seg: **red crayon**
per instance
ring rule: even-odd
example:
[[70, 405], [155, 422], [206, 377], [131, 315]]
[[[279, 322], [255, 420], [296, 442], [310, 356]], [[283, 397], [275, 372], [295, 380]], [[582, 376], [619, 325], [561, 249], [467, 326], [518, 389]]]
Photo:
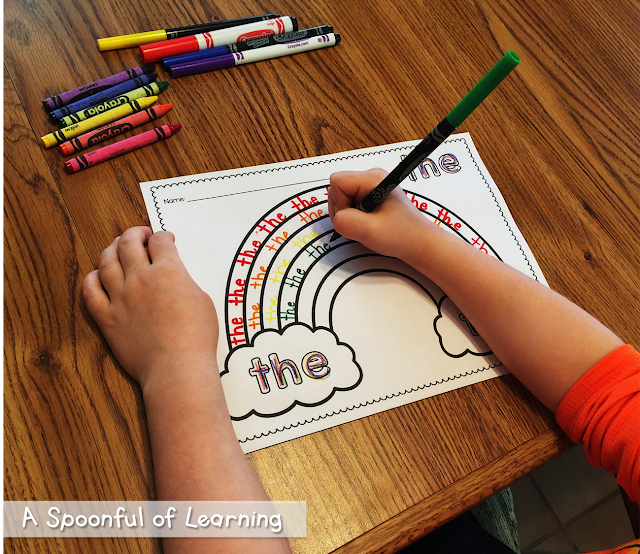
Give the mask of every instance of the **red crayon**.
[[178, 132], [182, 125], [180, 124], [168, 124], [134, 136], [116, 143], [93, 151], [69, 160], [65, 162], [65, 167], [68, 173], [73, 173], [87, 168], [139, 148], [167, 138]]
[[93, 146], [110, 138], [120, 135], [129, 131], [136, 127], [163, 116], [167, 112], [172, 109], [173, 104], [166, 104], [151, 107], [116, 121], [110, 123], [81, 135], [59, 145], [60, 149], [64, 155], [69, 155], [88, 147]]

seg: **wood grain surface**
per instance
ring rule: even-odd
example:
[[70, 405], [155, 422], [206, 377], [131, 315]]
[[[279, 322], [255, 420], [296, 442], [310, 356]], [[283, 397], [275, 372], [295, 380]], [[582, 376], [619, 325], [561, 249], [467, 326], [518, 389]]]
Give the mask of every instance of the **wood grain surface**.
[[[10, 81], [4, 78], [5, 173], [4, 218], [4, 280], [5, 302], [4, 339], [4, 462], [5, 500], [119, 500], [151, 497], [155, 490], [143, 404], [138, 385], [118, 368], [82, 302], [80, 288], [84, 275], [93, 269], [90, 260]], [[53, 541], [14, 539], [5, 541], [6, 552], [33, 552], [65, 551], [72, 552], [151, 552], [160, 550], [150, 539], [134, 543], [125, 539], [64, 539], [56, 546]]]
[[[640, 177], [640, 131], [637, 124], [640, 92], [640, 56], [637, 46], [640, 13], [634, 1], [619, 1], [613, 9], [594, 0], [546, 0], [345, 2], [340, 0], [289, 1], [117, 0], [9, 0], [5, 1], [5, 340], [5, 500], [153, 499], [154, 485], [145, 416], [138, 387], [119, 367], [84, 308], [79, 291], [82, 278], [96, 264], [101, 251], [124, 229], [149, 222], [138, 184], [143, 181], [302, 158], [423, 137], [510, 47], [524, 60], [514, 72], [459, 129], [470, 133], [551, 286], [594, 315], [635, 347], [640, 348]], [[394, 552], [564, 451], [570, 444], [554, 424], [553, 416], [509, 375], [418, 402], [253, 453], [248, 457], [272, 499], [308, 501], [308, 537], [291, 541], [296, 553]], [[38, 138], [54, 130], [41, 104], [43, 98], [140, 64], [136, 48], [99, 53], [96, 38], [269, 12], [297, 16], [301, 28], [331, 23], [344, 39], [338, 47], [174, 80], [159, 101], [175, 105], [161, 123], [182, 123], [184, 128], [178, 136], [71, 176], [65, 173], [60, 151], [43, 148]], [[4, 540], [6, 552], [160, 552], [160, 543], [153, 540]]]

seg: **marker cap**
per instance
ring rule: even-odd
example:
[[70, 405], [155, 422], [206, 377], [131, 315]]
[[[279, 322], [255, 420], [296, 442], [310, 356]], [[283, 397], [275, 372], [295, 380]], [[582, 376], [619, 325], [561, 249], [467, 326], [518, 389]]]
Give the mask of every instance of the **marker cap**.
[[494, 66], [449, 113], [446, 118], [453, 127], [457, 128], [475, 109], [500, 83], [520, 61], [519, 57], [514, 51], [509, 50]]
[[189, 52], [194, 50], [194, 44], [197, 44], [197, 39], [193, 35], [156, 43], [139, 46], [139, 54], [143, 63], [157, 61], [164, 57], [172, 56]]
[[119, 36], [100, 39], [97, 39], [97, 44], [100, 51], [104, 51], [124, 48], [128, 48], [150, 43], [167, 40], [167, 35], [165, 30], [157, 30], [153, 31]]
[[218, 56], [213, 58], [209, 58], [174, 65], [167, 68], [170, 75], [175, 78], [205, 71], [210, 71], [233, 67], [237, 64], [233, 54], [228, 54], [226, 55]]

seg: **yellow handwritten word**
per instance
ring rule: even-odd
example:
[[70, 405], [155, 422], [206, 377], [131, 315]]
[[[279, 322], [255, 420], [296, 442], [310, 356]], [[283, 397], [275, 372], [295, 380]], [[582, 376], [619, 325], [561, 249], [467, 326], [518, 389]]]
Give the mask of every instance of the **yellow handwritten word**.
[[284, 276], [285, 271], [290, 262], [290, 260], [283, 259], [281, 264], [276, 268], [278, 269], [272, 271], [269, 278], [274, 284], [282, 282], [279, 276]]
[[318, 236], [320, 234], [312, 230], [310, 233], [301, 237], [296, 237], [292, 244], [297, 247], [299, 248], [303, 248], [310, 240], [312, 240]]
[[268, 323], [272, 323], [275, 317], [277, 320], [277, 306], [278, 296], [276, 295], [275, 297], [270, 300], [270, 305], [269, 309], [270, 310], [265, 313], [265, 319]]

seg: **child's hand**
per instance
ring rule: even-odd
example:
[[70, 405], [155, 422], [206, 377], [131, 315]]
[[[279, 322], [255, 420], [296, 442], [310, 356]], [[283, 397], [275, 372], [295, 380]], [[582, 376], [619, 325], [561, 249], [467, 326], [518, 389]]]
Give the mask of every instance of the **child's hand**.
[[425, 219], [411, 203], [399, 186], [369, 215], [354, 208], [362, 199], [382, 181], [387, 174], [384, 170], [377, 168], [362, 172], [339, 172], [331, 175], [328, 201], [330, 217], [337, 232], [349, 239], [355, 240], [378, 253], [402, 259], [406, 259], [417, 232], [425, 223]]
[[143, 386], [151, 376], [162, 376], [176, 367], [183, 367], [207, 357], [215, 365], [218, 333], [218, 320], [213, 303], [191, 278], [179, 257], [174, 243], [175, 237], [169, 232], [152, 233], [148, 227], [136, 227], [127, 230], [103, 251], [97, 269], [87, 275], [83, 284], [83, 296], [89, 311], [101, 329], [114, 354], [127, 372]]

